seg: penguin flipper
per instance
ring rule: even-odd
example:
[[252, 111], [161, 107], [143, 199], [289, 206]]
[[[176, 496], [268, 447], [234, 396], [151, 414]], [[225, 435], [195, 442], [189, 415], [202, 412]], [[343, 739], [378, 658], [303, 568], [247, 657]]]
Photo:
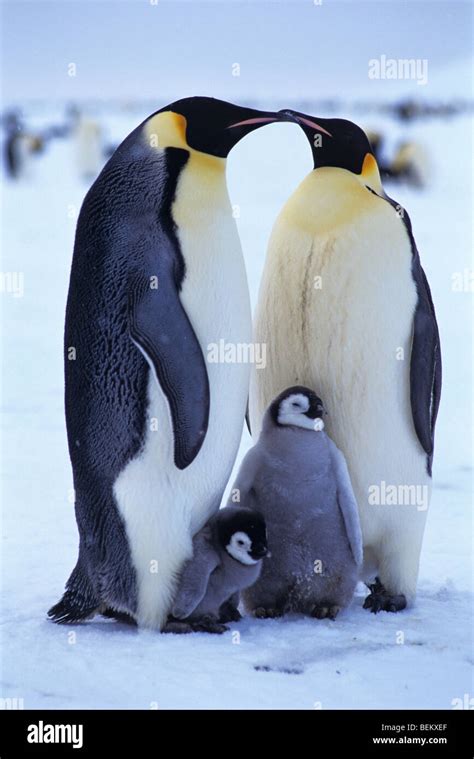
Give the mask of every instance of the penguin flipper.
[[429, 285], [423, 269], [413, 233], [409, 215], [396, 201], [386, 195], [385, 199], [400, 214], [410, 242], [412, 257], [412, 275], [416, 286], [418, 297], [413, 320], [413, 334], [410, 365], [410, 397], [413, 422], [418, 439], [427, 455], [427, 471], [431, 477], [434, 446], [434, 433], [440, 400], [442, 380], [442, 369], [440, 339], [434, 306]]
[[171, 612], [173, 617], [180, 620], [186, 619], [197, 607], [205, 596], [210, 576], [213, 571], [219, 564], [219, 557], [210, 542], [211, 534], [207, 525], [193, 538], [193, 556], [184, 566], [180, 576], [178, 589]]
[[129, 326], [132, 339], [147, 359], [168, 402], [172, 419], [174, 438], [174, 460], [177, 468], [184, 469], [195, 459], [204, 441], [208, 426], [210, 401], [209, 382], [203, 354], [194, 330], [180, 301], [178, 288], [174, 280], [172, 267], [162, 263], [158, 267], [158, 288], [151, 288], [150, 277], [143, 276], [130, 283], [129, 298]]
[[414, 315], [413, 334], [410, 369], [410, 394], [413, 420], [417, 436], [428, 457], [428, 472], [431, 476], [431, 471], [434, 446], [434, 432], [440, 399], [442, 376], [440, 341], [437, 323], [429, 286], [418, 256], [413, 263], [413, 271], [418, 293], [418, 300]]

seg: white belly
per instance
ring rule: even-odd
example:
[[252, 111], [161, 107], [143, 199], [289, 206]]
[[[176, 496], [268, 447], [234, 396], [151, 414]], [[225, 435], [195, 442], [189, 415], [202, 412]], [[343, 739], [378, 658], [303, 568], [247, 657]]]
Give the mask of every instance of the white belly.
[[[299, 215], [306, 209], [291, 204], [280, 215], [271, 238], [255, 322], [255, 341], [267, 342], [267, 369], [253, 372], [250, 399], [252, 430], [258, 432], [264, 409], [280, 391], [293, 384], [308, 385], [320, 395], [327, 410], [326, 430], [346, 457], [359, 507], [365, 546], [377, 545], [402, 529], [415, 543], [420, 541], [424, 526], [430, 482], [426, 469], [426, 456], [416, 436], [412, 419], [409, 376], [413, 318], [417, 296], [411, 273], [411, 250], [402, 222], [391, 207], [362, 188], [360, 198], [355, 188], [356, 196], [346, 215], [339, 213], [338, 224], [331, 225], [329, 212], [319, 220], [312, 204], [314, 225], [302, 224]], [[383, 481], [388, 486], [419, 486], [415, 498], [421, 497], [423, 502], [393, 507], [369, 503], [369, 494], [373, 497], [377, 486], [383, 501]], [[337, 195], [327, 201], [340, 209], [343, 186]]]
[[210, 388], [210, 413], [208, 429], [202, 448], [193, 463], [184, 470], [177, 469], [173, 460], [173, 434], [167, 400], [150, 372], [148, 387], [149, 404], [146, 441], [143, 451], [122, 472], [115, 485], [115, 494], [125, 523], [138, 583], [138, 622], [143, 626], [159, 628], [166, 619], [178, 574], [184, 561], [190, 557], [192, 537], [218, 508], [237, 453], [242, 431], [248, 392], [249, 366], [245, 364], [211, 363], [207, 361], [209, 343], [220, 342], [247, 343], [251, 342], [251, 319], [247, 280], [238, 236], [226, 192], [220, 191], [218, 198], [208, 197], [212, 207], [192, 216], [182, 198], [193, 196], [195, 201], [199, 190], [192, 187], [192, 181], [185, 177], [173, 212], [186, 265], [186, 274], [180, 297], [198, 338], [206, 361]]

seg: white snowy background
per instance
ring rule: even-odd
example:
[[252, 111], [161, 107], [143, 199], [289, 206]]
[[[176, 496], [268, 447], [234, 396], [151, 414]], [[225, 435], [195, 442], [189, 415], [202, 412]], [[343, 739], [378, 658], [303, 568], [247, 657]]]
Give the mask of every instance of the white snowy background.
[[[325, 94], [332, 91], [348, 103], [337, 113], [384, 132], [391, 153], [400, 139], [414, 138], [425, 147], [431, 163], [429, 186], [423, 191], [387, 185], [387, 191], [409, 210], [422, 262], [431, 285], [440, 328], [444, 363], [444, 384], [437, 431], [433, 495], [423, 547], [417, 603], [413, 609], [397, 614], [373, 615], [362, 609], [364, 590], [361, 586], [351, 606], [334, 622], [295, 617], [272, 621], [244, 619], [224, 635], [163, 636], [100, 618], [78, 627], [59, 627], [46, 620], [46, 611], [60, 596], [78, 554], [63, 406], [62, 332], [75, 223], [87, 186], [78, 176], [72, 140], [57, 140], [32, 164], [29, 177], [17, 182], [5, 181], [2, 193], [2, 271], [24, 274], [24, 297], [2, 292], [2, 454], [1, 696], [23, 698], [25, 708], [155, 708], [280, 709], [451, 708], [453, 699], [473, 694], [472, 669], [472, 291], [453, 291], [453, 275], [471, 270], [472, 148], [472, 118], [467, 114], [402, 123], [378, 113], [365, 113], [351, 107], [354, 90], [345, 90], [337, 76], [330, 85], [325, 79]], [[240, 207], [239, 227], [254, 304], [271, 226], [282, 204], [312, 166], [304, 135], [294, 125], [272, 125], [249, 136], [234, 150], [228, 162], [228, 180], [232, 202]], [[427, 98], [470, 97], [470, 59], [450, 60], [435, 72]], [[118, 143], [147, 113], [103, 108], [97, 116], [110, 143]], [[62, 120], [62, 103], [23, 110], [29, 126], [39, 128]], [[384, 94], [387, 101], [407, 92], [421, 95], [416, 83], [397, 82]], [[288, 105], [274, 90], [268, 93], [277, 108]], [[237, 464], [251, 443], [245, 430]], [[373, 98], [368, 81], [361, 78], [360, 93]], [[209, 84], [194, 91], [226, 96]], [[384, 52], [383, 46], [374, 52], [367, 42], [366, 59]], [[289, 94], [296, 79], [294, 68], [284, 91]], [[167, 101], [158, 96], [156, 109]], [[396, 56], [396, 46], [385, 51]], [[309, 95], [319, 91], [316, 82]]]

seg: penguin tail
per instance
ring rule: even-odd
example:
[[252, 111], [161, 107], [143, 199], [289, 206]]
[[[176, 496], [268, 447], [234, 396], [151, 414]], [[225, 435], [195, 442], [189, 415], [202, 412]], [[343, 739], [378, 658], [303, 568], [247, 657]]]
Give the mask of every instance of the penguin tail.
[[58, 603], [51, 607], [47, 613], [49, 618], [57, 624], [72, 624], [90, 619], [100, 610], [103, 604], [94, 591], [89, 579], [77, 564], [66, 585], [66, 590], [63, 596]]

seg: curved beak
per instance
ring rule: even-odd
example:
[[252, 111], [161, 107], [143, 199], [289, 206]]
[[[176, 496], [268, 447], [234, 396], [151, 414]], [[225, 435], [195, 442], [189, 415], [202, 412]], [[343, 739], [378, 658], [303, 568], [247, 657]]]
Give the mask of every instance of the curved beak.
[[258, 117], [252, 118], [240, 121], [232, 124], [226, 128], [229, 129], [237, 127], [248, 126], [257, 126], [281, 120], [276, 116]]
[[293, 121], [299, 124], [300, 126], [309, 128], [313, 130], [318, 131], [330, 137], [333, 137], [333, 135], [323, 127], [316, 122], [301, 114], [295, 111], [289, 109], [285, 109], [279, 112], [283, 114], [287, 117], [283, 120]]

